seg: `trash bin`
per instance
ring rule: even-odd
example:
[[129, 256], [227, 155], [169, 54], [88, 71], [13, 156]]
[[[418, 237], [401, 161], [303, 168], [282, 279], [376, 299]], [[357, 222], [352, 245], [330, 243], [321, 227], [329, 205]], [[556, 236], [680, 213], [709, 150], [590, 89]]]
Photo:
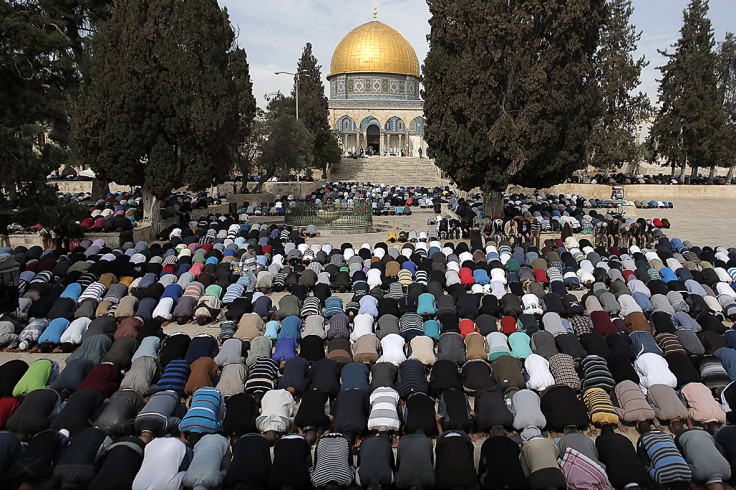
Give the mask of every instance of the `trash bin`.
[[437, 201], [434, 201], [433, 205], [435, 214], [441, 214], [441, 202]]

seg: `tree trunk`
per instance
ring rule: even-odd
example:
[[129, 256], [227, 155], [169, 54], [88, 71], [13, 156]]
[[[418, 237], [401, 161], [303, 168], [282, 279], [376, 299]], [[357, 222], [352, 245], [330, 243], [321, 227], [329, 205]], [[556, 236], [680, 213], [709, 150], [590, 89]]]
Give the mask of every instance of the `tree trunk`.
[[687, 163], [684, 163], [680, 170], [680, 176], [679, 176], [681, 183], [684, 182], [684, 179], [686, 171]]
[[700, 168], [696, 165], [693, 165], [691, 168], [691, 174], [690, 176], [691, 180], [696, 178], [698, 174], [698, 169]]
[[109, 185], [107, 181], [95, 179], [92, 182], [91, 199], [94, 201], [105, 198], [109, 192]]
[[731, 184], [733, 178], [734, 172], [734, 168], [736, 168], [732, 165], [729, 169], [726, 178], [726, 184]]
[[150, 192], [146, 187], [142, 187], [142, 193], [143, 201], [144, 219], [148, 219], [151, 224], [153, 231], [157, 234], [161, 228], [161, 216], [157, 197]]
[[483, 217], [486, 219], [491, 219], [497, 217], [503, 217], [504, 213], [503, 196], [503, 191], [492, 190], [483, 192]]
[[674, 162], [672, 162], [671, 167], [671, 177], [674, 178], [676, 174], [676, 166]]
[[714, 180], [716, 175], [716, 165], [711, 165], [709, 175], [709, 180]]
[[266, 182], [271, 178], [273, 177], [273, 174], [268, 174], [270, 175], [264, 176], [262, 177], [252, 191], [252, 193], [259, 193], [265, 182]]

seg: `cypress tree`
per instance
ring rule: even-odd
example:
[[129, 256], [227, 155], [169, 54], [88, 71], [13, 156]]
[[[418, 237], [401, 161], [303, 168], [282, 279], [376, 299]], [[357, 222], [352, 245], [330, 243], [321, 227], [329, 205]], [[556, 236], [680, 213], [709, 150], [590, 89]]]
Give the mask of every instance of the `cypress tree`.
[[125, 185], [141, 186], [144, 200], [144, 213], [151, 218], [154, 230], [158, 231], [159, 219], [158, 199], [167, 197], [174, 188], [184, 186], [200, 191], [223, 181], [233, 167], [233, 149], [237, 128], [239, 96], [233, 78], [228, 75], [230, 56], [234, 35], [225, 10], [219, 8], [215, 0], [116, 0], [113, 5], [110, 16], [93, 39], [93, 53], [90, 78], [76, 118], [75, 133], [81, 157], [95, 170], [99, 177]]
[[[299, 120], [303, 123], [313, 136], [313, 144], [311, 152], [315, 168], [325, 171], [327, 163], [337, 163], [329, 161], [329, 156], [326, 152], [326, 148], [330, 141], [331, 133], [328, 120], [328, 102], [324, 90], [324, 86], [322, 82], [321, 67], [312, 52], [312, 43], [306, 43], [300, 59], [297, 64], [297, 73], [294, 79], [298, 78], [299, 88]], [[292, 91], [292, 97], [296, 96], [295, 87]]]
[[721, 165], [728, 168], [727, 183], [731, 184], [736, 164], [736, 36], [732, 33], [727, 33], [724, 41], [719, 44], [718, 55], [718, 82], [724, 98], [723, 104], [726, 120], [724, 127], [723, 136], [720, 141], [723, 150]]
[[609, 0], [607, 4], [608, 8], [608, 16], [601, 32], [600, 44], [594, 58], [601, 91], [601, 115], [596, 120], [588, 142], [589, 162], [596, 167], [606, 170], [622, 167], [626, 163], [636, 164], [639, 159], [639, 151], [636, 140], [636, 126], [639, 121], [649, 115], [651, 110], [648, 98], [642, 93], [632, 94], [640, 84], [641, 70], [648, 65], [643, 56], [635, 60], [632, 55], [642, 34], [629, 22], [633, 11], [630, 0]]
[[715, 45], [711, 23], [707, 15], [709, 9], [707, 0], [692, 0], [683, 14], [684, 20], [679, 39], [673, 47], [675, 52], [660, 51], [667, 59], [667, 63], [659, 68], [663, 76], [658, 90], [661, 105], [652, 128], [650, 136], [656, 149], [655, 156], [663, 156], [674, 167], [681, 167], [681, 179], [684, 178], [685, 166], [689, 164], [692, 168], [691, 177], [696, 177], [699, 166], [710, 167], [718, 164], [721, 156], [717, 139], [723, 134], [725, 115], [723, 108], [723, 94], [719, 87], [716, 72], [718, 59], [714, 49]]
[[431, 15], [429, 41], [430, 47], [423, 69], [423, 77], [426, 124], [425, 131], [429, 154], [442, 169], [454, 179], [459, 188], [469, 190], [479, 186], [484, 193], [484, 216], [489, 217], [503, 213], [502, 195], [508, 184], [517, 183], [532, 186], [548, 186], [565, 179], [575, 170], [585, 165], [585, 147], [598, 111], [599, 89], [596, 82], [593, 59], [606, 13], [604, 0], [464, 0], [428, 0]]
[[237, 48], [231, 52], [228, 68], [228, 75], [235, 86], [237, 101], [237, 125], [233, 143], [235, 166], [240, 172], [243, 177], [241, 185], [241, 192], [245, 192], [247, 184], [247, 177], [250, 173], [255, 155], [251, 143], [251, 138], [257, 107], [255, 98], [252, 92], [252, 83], [249, 72], [249, 66], [246, 53], [243, 49]]

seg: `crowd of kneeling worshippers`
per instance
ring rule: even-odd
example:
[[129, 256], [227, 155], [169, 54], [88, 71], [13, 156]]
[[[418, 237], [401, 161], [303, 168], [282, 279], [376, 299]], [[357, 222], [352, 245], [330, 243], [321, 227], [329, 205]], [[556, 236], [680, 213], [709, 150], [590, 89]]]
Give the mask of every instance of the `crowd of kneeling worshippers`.
[[[252, 226], [229, 216], [214, 217], [191, 228], [174, 230], [166, 243], [127, 243], [113, 250], [101, 240], [72, 243], [69, 249], [0, 248], [21, 264], [18, 311], [0, 320], [0, 341], [9, 351], [71, 352], [62, 370], [54, 359], [10, 360], [0, 367], [0, 480], [6, 488], [176, 489], [253, 488], [583, 488], [688, 487], [693, 481], [716, 489], [736, 476], [736, 411], [736, 331], [729, 327], [736, 316], [736, 249], [701, 247], [662, 235], [651, 248], [596, 246], [583, 237], [545, 238], [538, 248], [527, 241], [424, 242], [318, 245], [273, 224], [265, 236], [251, 237]], [[190, 337], [177, 326], [193, 322], [213, 331]], [[476, 467], [473, 445], [483, 440]]]

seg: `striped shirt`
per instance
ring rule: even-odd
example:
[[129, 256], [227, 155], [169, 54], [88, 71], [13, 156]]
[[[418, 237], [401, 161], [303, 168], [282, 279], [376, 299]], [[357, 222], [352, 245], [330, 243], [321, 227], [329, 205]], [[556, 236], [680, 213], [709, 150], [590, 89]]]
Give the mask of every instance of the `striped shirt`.
[[343, 313], [343, 303], [342, 299], [336, 296], [330, 296], [325, 302], [325, 317], [329, 318], [340, 313]]
[[368, 421], [368, 429], [379, 431], [398, 431], [400, 424], [397, 408], [399, 400], [399, 395], [397, 391], [389, 387], [379, 387], [374, 390], [370, 397], [370, 401], [371, 409]]
[[590, 355], [581, 360], [581, 368], [584, 374], [582, 385], [583, 390], [586, 391], [591, 388], [601, 388], [609, 392], [615, 386], [615, 382], [611, 374], [605, 359], [596, 355]]
[[652, 430], [639, 437], [638, 444], [639, 452], [644, 451], [648, 457], [649, 461], [647, 467], [651, 479], [658, 484], [667, 484], [675, 482], [689, 482], [692, 478], [692, 471], [678, 450], [671, 436], [661, 431], [656, 430]]
[[314, 456], [315, 462], [314, 466], [310, 469], [310, 476], [312, 483], [315, 487], [323, 487], [332, 482], [343, 487], [348, 487], [353, 481], [355, 474], [355, 469], [350, 463], [350, 445], [348, 439], [340, 433], [330, 433], [325, 435], [317, 442]]
[[348, 324], [349, 319], [348, 319], [347, 315], [341, 313], [331, 317], [329, 323], [329, 328], [327, 332], [327, 339], [340, 338], [350, 338], [350, 330]]
[[321, 303], [319, 298], [312, 296], [306, 298], [302, 304], [301, 313], [302, 318], [313, 315], [320, 315], [321, 311]]
[[168, 363], [157, 385], [157, 391], [171, 390], [180, 393], [184, 391], [190, 372], [190, 365], [188, 361], [181, 359], [173, 360]]
[[102, 284], [98, 282], [94, 282], [86, 288], [80, 296], [78, 301], [81, 302], [86, 299], [92, 299], [99, 302], [106, 291], [106, 287]]
[[678, 337], [671, 333], [661, 333], [657, 335], [656, 334], [655, 339], [662, 351], [664, 356], [676, 352], [680, 352], [683, 354], [687, 354], [682, 346], [679, 341]]
[[259, 357], [251, 367], [245, 386], [245, 391], [252, 394], [263, 393], [274, 388], [278, 376], [279, 368], [278, 362], [269, 357]]
[[409, 359], [402, 362], [399, 366], [396, 387], [401, 397], [406, 398], [410, 395], [416, 393], [428, 393], [428, 384], [425, 365], [421, 361], [414, 359]]
[[203, 433], [213, 433], [217, 432], [221, 429], [223, 420], [225, 415], [225, 403], [222, 395], [217, 389], [210, 387], [204, 387], [199, 389], [193, 394], [189, 409], [179, 425], [179, 430], [184, 432]]
[[609, 396], [602, 388], [591, 388], [584, 393], [583, 400], [589, 412], [589, 417], [592, 423], [599, 425], [606, 424], [610, 424], [617, 425], [620, 421], [617, 413], [613, 406]]
[[407, 285], [411, 284], [413, 281], [413, 277], [411, 271], [410, 271], [406, 269], [403, 269], [399, 271], [398, 276], [398, 281], [400, 284]]
[[400, 332], [405, 339], [409, 340], [414, 337], [419, 335], [423, 335], [423, 319], [418, 313], [406, 313], [400, 317], [399, 324]]

